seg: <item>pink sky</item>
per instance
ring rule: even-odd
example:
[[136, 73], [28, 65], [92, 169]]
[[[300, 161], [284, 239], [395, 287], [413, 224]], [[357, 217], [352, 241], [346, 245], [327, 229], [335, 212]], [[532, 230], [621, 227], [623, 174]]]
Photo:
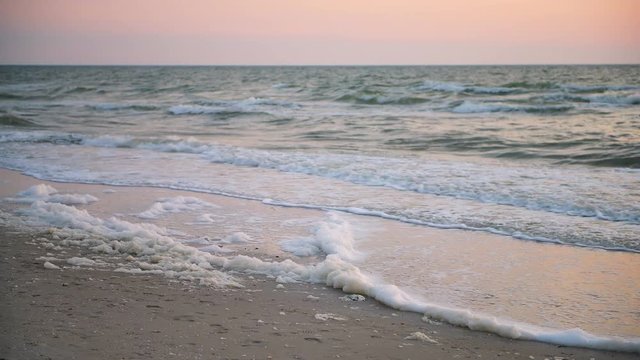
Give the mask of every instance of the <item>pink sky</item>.
[[294, 0], [0, 0], [0, 63], [73, 64], [510, 64], [559, 63], [640, 63], [640, 0]]

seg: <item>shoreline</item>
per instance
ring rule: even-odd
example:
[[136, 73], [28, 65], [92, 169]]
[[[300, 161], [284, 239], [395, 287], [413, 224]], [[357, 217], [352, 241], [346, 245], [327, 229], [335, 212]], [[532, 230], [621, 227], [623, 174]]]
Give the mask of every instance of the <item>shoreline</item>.
[[[448, 325], [423, 322], [420, 314], [394, 310], [370, 298], [363, 302], [346, 302], [340, 299], [345, 293], [325, 286], [304, 283], [279, 285], [266, 277], [234, 274], [245, 287], [241, 289], [219, 289], [147, 274], [138, 275], [115, 272], [107, 259], [79, 247], [65, 247], [61, 250], [46, 249], [44, 244], [54, 242], [52, 234], [9, 228], [3, 224], [1, 234], [2, 316], [2, 351], [7, 358], [31, 358], [41, 355], [53, 358], [87, 358], [98, 354], [105, 358], [269, 358], [425, 358], [429, 359], [490, 357], [521, 358], [632, 359], [634, 354], [559, 346], [538, 342], [510, 339]], [[71, 266], [63, 260], [77, 256], [103, 261], [108, 265], [92, 268]], [[56, 257], [50, 262], [63, 269], [45, 269], [43, 257]], [[105, 188], [107, 186], [65, 183], [69, 188], [86, 187]], [[26, 189], [29, 185], [20, 184], [18, 191]], [[32, 183], [51, 183], [32, 179]]]
[[[563, 359], [633, 359], [634, 354], [558, 346], [539, 342], [507, 339], [488, 333], [460, 328], [451, 325], [424, 322], [419, 314], [394, 310], [371, 299], [360, 302], [346, 302], [339, 299], [346, 294], [336, 289], [310, 284], [286, 284], [281, 287], [272, 280], [261, 277], [242, 277], [243, 289], [215, 289], [186, 282], [170, 280], [158, 275], [116, 273], [109, 269], [90, 269], [54, 261], [62, 270], [47, 270], [39, 258], [48, 254], [36, 241], [45, 234], [27, 234], [2, 227], [2, 258], [0, 265], [2, 310], [0, 317], [2, 323], [0, 351], [6, 359], [30, 359], [42, 356], [55, 359], [114, 358], [153, 358], [286, 359], [349, 358], [406, 359], [486, 358]], [[68, 256], [92, 256], [73, 248], [66, 248]], [[427, 336], [424, 340], [411, 338], [417, 331]]]

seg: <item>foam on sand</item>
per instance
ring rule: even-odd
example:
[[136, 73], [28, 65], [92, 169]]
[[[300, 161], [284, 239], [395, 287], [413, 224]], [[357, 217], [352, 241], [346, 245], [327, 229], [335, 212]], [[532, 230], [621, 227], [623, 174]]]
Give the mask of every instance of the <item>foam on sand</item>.
[[315, 226], [314, 236], [310, 237], [286, 240], [281, 242], [282, 249], [298, 256], [315, 256], [323, 254], [336, 254], [341, 258], [347, 260], [353, 260], [362, 256], [354, 248], [354, 240], [352, 231], [348, 222], [344, 220], [336, 213], [330, 213], [329, 219]]
[[250, 236], [242, 232], [235, 232], [226, 236], [221, 240], [220, 241], [221, 243], [230, 244], [242, 244], [259, 243], [260, 241], [254, 239]]
[[421, 332], [413, 332], [408, 336], [403, 339], [410, 340], [418, 340], [424, 342], [436, 344], [438, 344], [438, 342], [427, 335]]
[[31, 187], [24, 191], [20, 192], [13, 198], [7, 198], [8, 201], [20, 203], [31, 203], [38, 200], [63, 204], [72, 205], [76, 204], [80, 205], [84, 205], [98, 201], [98, 198], [88, 194], [60, 194], [57, 189], [49, 185], [43, 184], [39, 184]]
[[[633, 352], [640, 353], [640, 339], [597, 336], [578, 329], [554, 330], [506, 320], [460, 308], [455, 308], [424, 302], [392, 284], [388, 284], [364, 272], [353, 263], [360, 256], [354, 247], [355, 241], [348, 223], [336, 213], [328, 213], [327, 219], [316, 226], [313, 237], [300, 242], [296, 248], [301, 248], [303, 243], [311, 244], [327, 255], [320, 262], [305, 266], [289, 259], [280, 262], [263, 260], [245, 255], [227, 257], [199, 250], [181, 243], [171, 238], [169, 230], [152, 224], [132, 223], [116, 218], [103, 219], [93, 216], [87, 211], [71, 206], [37, 200], [28, 208], [20, 211], [29, 224], [57, 228], [52, 236], [60, 246], [80, 246], [97, 253], [103, 253], [132, 258], [116, 270], [121, 272], [161, 274], [168, 277], [218, 287], [242, 286], [239, 281], [227, 272], [234, 271], [249, 274], [261, 274], [275, 278], [278, 283], [305, 282], [322, 283], [349, 293], [366, 295], [396, 309], [421, 313], [429, 319], [434, 319], [475, 330], [486, 331], [510, 338], [541, 341], [560, 345]], [[87, 263], [85, 260], [73, 260], [74, 264]]]
[[160, 199], [156, 202], [148, 209], [138, 214], [137, 216], [144, 219], [154, 219], [170, 213], [174, 213], [199, 210], [205, 208], [217, 208], [218, 206], [194, 197], [176, 196], [178, 197], [164, 198]]

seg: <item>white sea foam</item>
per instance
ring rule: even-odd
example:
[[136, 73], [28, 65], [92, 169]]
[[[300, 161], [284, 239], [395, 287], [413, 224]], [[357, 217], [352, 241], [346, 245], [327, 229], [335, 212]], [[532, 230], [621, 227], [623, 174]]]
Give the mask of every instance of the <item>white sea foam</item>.
[[86, 211], [71, 206], [36, 201], [30, 208], [20, 211], [35, 224], [64, 228], [56, 233], [61, 239], [58, 244], [65, 246], [82, 246], [99, 253], [114, 254], [127, 254], [139, 259], [135, 264], [136, 268], [123, 270], [137, 272], [154, 271], [170, 277], [215, 286], [241, 286], [238, 282], [228, 274], [216, 270], [212, 267], [224, 265], [226, 260], [182, 244], [169, 237], [169, 230], [150, 224], [132, 223], [115, 218], [104, 220], [93, 216]]
[[89, 194], [54, 194], [43, 200], [50, 202], [55, 202], [69, 205], [80, 204], [87, 204], [92, 203], [98, 201], [98, 198]]
[[260, 241], [252, 238], [252, 237], [242, 232], [235, 232], [226, 236], [221, 240], [220, 241], [221, 243], [232, 244], [242, 244], [259, 243]]
[[200, 247], [198, 247], [198, 250], [205, 252], [217, 254], [226, 254], [234, 252], [233, 250], [223, 247], [213, 244], [215, 245], [211, 245]]
[[174, 213], [200, 210], [204, 208], [218, 208], [218, 206], [195, 197], [176, 196], [178, 197], [163, 198], [156, 202], [148, 209], [138, 214], [138, 217], [146, 219], [154, 219], [170, 213]]
[[434, 344], [438, 344], [438, 341], [421, 332], [413, 332], [408, 336], [403, 339], [410, 340], [418, 340], [424, 342], [432, 343]]
[[59, 203], [70, 205], [84, 205], [98, 201], [99, 199], [89, 194], [60, 194], [57, 189], [49, 185], [43, 184], [35, 185], [24, 191], [18, 193], [16, 197], [6, 199], [9, 201], [20, 203], [32, 203], [36, 201], [41, 201]]
[[354, 239], [350, 224], [335, 213], [330, 213], [330, 218], [315, 226], [313, 237], [285, 240], [281, 242], [281, 246], [284, 250], [299, 256], [315, 256], [323, 254], [334, 254], [344, 260], [351, 261], [363, 257], [354, 249]]
[[58, 192], [55, 188], [49, 185], [45, 184], [38, 184], [18, 193], [18, 196], [28, 199], [40, 199], [45, 198], [49, 196]]

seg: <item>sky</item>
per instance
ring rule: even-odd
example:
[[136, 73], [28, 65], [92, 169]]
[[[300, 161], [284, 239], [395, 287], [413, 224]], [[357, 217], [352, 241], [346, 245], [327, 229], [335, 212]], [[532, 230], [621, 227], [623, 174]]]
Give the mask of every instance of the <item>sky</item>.
[[0, 64], [102, 64], [249, 65], [433, 64], [537, 64], [640, 63], [640, 0], [308, 0], [0, 0]]

